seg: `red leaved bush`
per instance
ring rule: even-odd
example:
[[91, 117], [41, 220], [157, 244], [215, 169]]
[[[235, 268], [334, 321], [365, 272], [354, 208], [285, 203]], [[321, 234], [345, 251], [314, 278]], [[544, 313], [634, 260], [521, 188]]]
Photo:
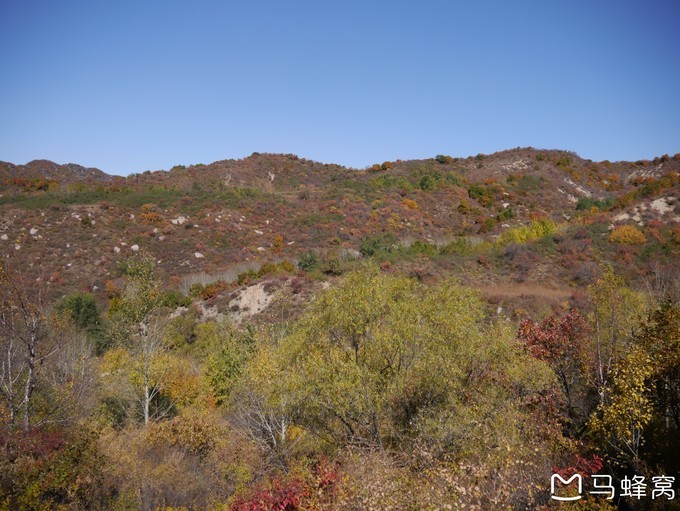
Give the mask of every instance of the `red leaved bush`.
[[603, 461], [599, 456], [594, 455], [590, 458], [585, 458], [577, 454], [576, 454], [573, 462], [571, 466], [561, 468], [557, 467], [553, 467], [553, 473], [558, 474], [563, 477], [569, 477], [575, 474], [579, 474], [584, 477], [588, 477], [591, 475], [596, 474], [603, 468]]
[[587, 368], [586, 353], [591, 331], [589, 324], [577, 311], [572, 311], [562, 317], [553, 314], [537, 325], [531, 320], [525, 320], [520, 326], [518, 333], [518, 338], [526, 343], [532, 356], [546, 362], [554, 372], [559, 380], [567, 407], [567, 416], [573, 421], [583, 414], [583, 401], [584, 383], [587, 378]]
[[18, 454], [27, 455], [37, 458], [48, 456], [62, 449], [65, 443], [65, 432], [54, 430], [45, 430], [36, 428], [32, 428], [28, 431], [11, 434], [7, 432], [0, 431], [0, 446], [7, 452], [11, 451]]
[[546, 361], [556, 371], [567, 365], [571, 365], [582, 351], [590, 333], [590, 327], [582, 316], [576, 311], [571, 311], [561, 318], [553, 314], [538, 325], [528, 318], [520, 326], [518, 334], [519, 338], [527, 343], [533, 357]]
[[295, 511], [299, 510], [320, 511], [327, 509], [334, 499], [341, 479], [341, 474], [337, 465], [321, 460], [314, 468], [311, 473], [284, 478], [275, 478], [266, 485], [255, 489], [251, 495], [239, 499], [230, 506], [231, 511]]

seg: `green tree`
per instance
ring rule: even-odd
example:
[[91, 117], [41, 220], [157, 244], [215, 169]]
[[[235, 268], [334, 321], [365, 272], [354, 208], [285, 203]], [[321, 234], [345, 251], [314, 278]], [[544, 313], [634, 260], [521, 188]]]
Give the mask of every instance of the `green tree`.
[[161, 282], [156, 273], [155, 261], [143, 253], [124, 260], [119, 263], [119, 270], [125, 279], [125, 285], [120, 295], [113, 298], [110, 303], [109, 315], [123, 330], [128, 329], [140, 323], [163, 304], [163, 295], [161, 291]]
[[63, 298], [56, 306], [57, 311], [67, 313], [74, 325], [86, 331], [99, 327], [101, 323], [98, 309], [94, 297], [91, 293], [74, 293]]
[[651, 359], [652, 372], [649, 384], [649, 394], [653, 410], [653, 418], [645, 433], [648, 439], [643, 454], [650, 465], [664, 465], [666, 473], [677, 472], [680, 468], [680, 444], [677, 439], [680, 435], [680, 305], [672, 300], [664, 300], [649, 316], [635, 339], [635, 345], [642, 349]]
[[161, 282], [157, 275], [154, 261], [145, 255], [138, 255], [123, 261], [118, 267], [127, 279], [120, 295], [111, 300], [109, 313], [113, 324], [113, 332], [120, 347], [127, 352], [128, 358], [120, 358], [129, 361], [123, 369], [129, 373], [129, 380], [134, 387], [133, 396], [141, 408], [145, 426], [153, 419], [167, 415], [173, 408], [162, 393], [167, 382], [167, 373], [169, 368], [164, 337], [166, 327], [169, 321], [163, 310], [163, 295], [161, 291]]
[[95, 351], [100, 354], [108, 347], [108, 339], [106, 334], [106, 330], [94, 297], [91, 293], [74, 293], [65, 297], [56, 304], [55, 311], [60, 314], [64, 314], [74, 326], [86, 333], [89, 338], [94, 341], [95, 347]]
[[615, 453], [639, 468], [639, 453], [643, 438], [643, 432], [652, 419], [652, 403], [649, 388], [649, 380], [653, 374], [652, 359], [640, 349], [636, 347], [614, 368], [611, 385], [605, 401], [601, 402], [590, 421], [591, 428], [598, 435], [613, 449]]
[[524, 437], [526, 430], [521, 424], [527, 413], [526, 401], [529, 396], [537, 397], [554, 387], [555, 380], [546, 364], [530, 357], [523, 346], [515, 342], [512, 330], [507, 324], [484, 325], [483, 304], [475, 292], [450, 279], [434, 287], [426, 287], [411, 279], [385, 275], [372, 265], [347, 276], [338, 286], [325, 292], [310, 306], [310, 310], [293, 328], [290, 334], [268, 350], [266, 358], [256, 357], [259, 363], [271, 366], [261, 374], [279, 374], [276, 383], [254, 378], [262, 388], [269, 387], [262, 399], [275, 397], [282, 413], [298, 426], [318, 437], [337, 444], [380, 448], [418, 441], [438, 450], [463, 453], [496, 443], [507, 444]]
[[643, 295], [626, 287], [623, 279], [615, 274], [611, 265], [603, 268], [602, 274], [588, 289], [593, 305], [593, 312], [590, 318], [593, 328], [593, 345], [591, 349], [593, 356], [591, 367], [591, 380], [598, 393], [600, 401], [604, 403], [612, 371], [619, 361], [626, 356], [633, 339], [634, 334], [646, 312], [646, 305]]
[[226, 404], [229, 400], [247, 361], [250, 357], [254, 349], [255, 335], [253, 328], [248, 328], [243, 332], [238, 332], [230, 325], [225, 322], [206, 322], [196, 326], [196, 342], [205, 353], [205, 369], [208, 382], [213, 396], [218, 405]]

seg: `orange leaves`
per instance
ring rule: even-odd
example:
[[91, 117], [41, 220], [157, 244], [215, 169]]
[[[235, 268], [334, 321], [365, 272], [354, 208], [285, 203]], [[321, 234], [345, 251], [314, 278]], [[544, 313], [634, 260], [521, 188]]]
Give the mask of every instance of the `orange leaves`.
[[609, 236], [609, 241], [615, 243], [632, 245], [637, 244], [643, 244], [647, 241], [646, 238], [642, 232], [634, 226], [630, 225], [622, 225], [614, 229]]
[[402, 199], [402, 204], [408, 209], [414, 210], [418, 210], [419, 206], [415, 200], [409, 199]]
[[140, 216], [140, 221], [143, 223], [148, 225], [157, 224], [163, 221], [162, 215], [156, 212], [150, 212], [146, 213], [142, 213]]

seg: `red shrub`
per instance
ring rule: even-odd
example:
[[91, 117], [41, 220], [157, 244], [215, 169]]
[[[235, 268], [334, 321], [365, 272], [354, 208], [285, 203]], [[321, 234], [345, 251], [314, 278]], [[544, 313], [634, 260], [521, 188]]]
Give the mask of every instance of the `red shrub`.
[[322, 461], [313, 470], [311, 474], [296, 475], [288, 478], [275, 478], [267, 486], [256, 488], [251, 495], [239, 499], [230, 506], [231, 511], [320, 511], [328, 508], [328, 504], [333, 501], [342, 477], [337, 465]]
[[569, 477], [574, 474], [579, 474], [584, 477], [588, 478], [593, 474], [597, 474], [602, 469], [603, 465], [602, 459], [598, 456], [594, 455], [590, 458], [586, 458], [582, 457], [577, 454], [572, 465], [564, 468], [553, 467], [553, 472], [563, 477]]

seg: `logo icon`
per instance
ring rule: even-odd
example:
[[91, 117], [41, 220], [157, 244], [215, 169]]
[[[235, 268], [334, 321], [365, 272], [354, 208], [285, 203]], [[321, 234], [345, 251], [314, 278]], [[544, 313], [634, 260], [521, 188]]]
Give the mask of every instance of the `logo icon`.
[[[573, 501], [581, 499], [583, 497], [581, 496], [583, 485], [582, 477], [580, 474], [576, 474], [572, 475], [569, 479], [565, 479], [559, 474], [553, 474], [551, 477], [551, 498], [555, 500], [562, 501]], [[577, 484], [578, 495], [569, 497], [564, 497], [555, 495], [556, 488], [556, 484], [558, 480], [565, 486], [571, 485], [572, 481], [576, 480]]]

